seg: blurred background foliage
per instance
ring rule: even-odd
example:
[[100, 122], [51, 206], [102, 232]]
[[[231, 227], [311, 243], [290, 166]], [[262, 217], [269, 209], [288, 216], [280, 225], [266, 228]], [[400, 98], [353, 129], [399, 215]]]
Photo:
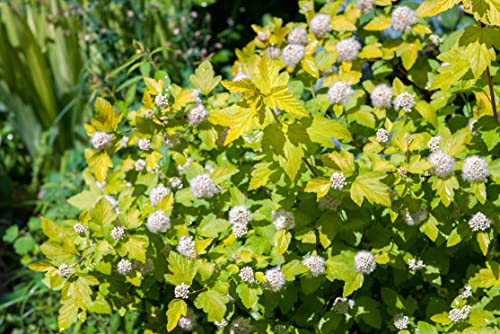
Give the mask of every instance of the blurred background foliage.
[[[83, 150], [86, 139], [82, 126], [89, 116], [96, 96], [105, 97], [122, 110], [140, 100], [136, 92], [142, 76], [149, 76], [160, 68], [166, 70], [174, 83], [186, 85], [196, 65], [208, 58], [218, 72], [229, 78], [235, 49], [244, 46], [256, 36], [250, 24], [261, 24], [275, 15], [289, 21], [297, 20], [298, 1], [280, 0], [158, 0], [84, 0], [74, 1], [52, 0], [0, 0], [0, 240], [0, 333], [57, 333], [56, 311], [59, 305], [56, 296], [45, 287], [41, 280], [43, 275], [29, 271], [24, 265], [39, 258], [39, 247], [43, 239], [38, 216], [42, 214], [56, 221], [74, 217], [76, 211], [64, 200], [80, 191], [83, 184], [81, 172], [85, 165]], [[65, 333], [134, 333], [135, 314], [127, 314], [124, 318], [117, 314], [110, 318], [92, 315], [84, 327], [69, 328]], [[472, 23], [458, 8], [453, 8], [432, 19], [433, 28], [439, 33], [453, 31]]]

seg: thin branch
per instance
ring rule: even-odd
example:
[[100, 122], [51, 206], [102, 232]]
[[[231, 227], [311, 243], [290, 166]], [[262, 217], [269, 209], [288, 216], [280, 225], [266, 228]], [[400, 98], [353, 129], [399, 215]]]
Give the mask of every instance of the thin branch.
[[490, 101], [491, 103], [494, 114], [498, 123], [500, 123], [500, 112], [497, 111], [496, 108], [495, 94], [494, 91], [493, 84], [490, 72], [489, 66], [487, 67], [486, 68], [486, 74], [488, 82], [489, 89], [491, 97]]
[[313, 174], [316, 177], [320, 176], [319, 175], [315, 169], [309, 161], [304, 157], [302, 159], [303, 161], [309, 169]]

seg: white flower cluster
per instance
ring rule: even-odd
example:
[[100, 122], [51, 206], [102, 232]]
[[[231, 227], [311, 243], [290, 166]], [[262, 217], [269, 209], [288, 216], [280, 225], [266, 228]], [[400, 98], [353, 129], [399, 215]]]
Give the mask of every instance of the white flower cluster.
[[445, 179], [449, 177], [453, 173], [455, 165], [455, 159], [451, 157], [447, 154], [441, 151], [435, 151], [428, 157], [428, 161], [433, 164], [431, 171], [432, 173], [440, 178]]
[[188, 299], [189, 297], [190, 286], [184, 283], [179, 284], [181, 285], [176, 285], [174, 289], [175, 298], [177, 298]]
[[354, 94], [354, 90], [349, 86], [342, 82], [338, 81], [337, 81], [330, 87], [327, 94], [329, 99], [332, 104], [344, 104], [344, 105], [348, 103], [351, 96]]
[[306, 29], [305, 29], [297, 27], [293, 29], [292, 29], [288, 35], [287, 38], [289, 44], [304, 45], [306, 45], [308, 40], [307, 36], [307, 32]]
[[115, 240], [121, 240], [125, 235], [125, 227], [121, 226], [116, 226], [112, 229], [111, 233], [111, 237]]
[[324, 273], [325, 271], [325, 260], [323, 257], [319, 256], [312, 255], [307, 257], [301, 262], [309, 269], [309, 274], [314, 277], [316, 277]]
[[297, 44], [288, 44], [283, 50], [281, 55], [282, 59], [288, 67], [295, 67], [302, 59], [305, 53], [305, 48], [303, 45]]
[[219, 186], [215, 185], [209, 173], [204, 173], [206, 174], [201, 174], [193, 178], [190, 182], [190, 189], [192, 193], [195, 198], [210, 198], [214, 197], [218, 193], [219, 193], [221, 189]]
[[154, 116], [154, 110], [150, 109], [146, 109], [144, 112], [145, 118], [150, 119]]
[[349, 312], [350, 310], [354, 308], [355, 303], [353, 300], [341, 297], [337, 297], [334, 302], [333, 304], [333, 308], [335, 312], [341, 314], [345, 314]]
[[234, 320], [231, 323], [229, 330], [229, 334], [249, 334], [253, 333], [254, 330], [252, 325], [251, 324], [250, 319], [246, 319], [241, 317], [239, 317]]
[[407, 113], [411, 112], [411, 109], [414, 107], [415, 103], [414, 95], [411, 94], [407, 92], [404, 92], [398, 95], [397, 95], [393, 102], [394, 107], [397, 111], [401, 109]]
[[151, 148], [151, 143], [150, 139], [149, 139], [144, 138], [139, 140], [138, 145], [139, 149], [143, 151], [149, 151]]
[[168, 107], [169, 102], [167, 94], [163, 95], [162, 94], [158, 94], [155, 98], [155, 103], [158, 107], [163, 109]]
[[356, 8], [360, 9], [363, 13], [365, 13], [370, 11], [373, 9], [373, 5], [375, 1], [376, 0], [356, 0]]
[[473, 231], [483, 231], [487, 230], [490, 226], [491, 222], [482, 212], [478, 212], [475, 214], [469, 219], [468, 224]]
[[110, 145], [113, 138], [112, 135], [103, 132], [97, 131], [92, 135], [91, 140], [91, 144], [93, 145], [95, 149], [102, 150], [106, 148]]
[[338, 190], [342, 190], [346, 184], [347, 184], [346, 179], [344, 174], [340, 172], [334, 172], [331, 177], [330, 179], [331, 187], [334, 189]]
[[177, 248], [176, 248], [179, 253], [189, 259], [195, 259], [197, 255], [195, 245], [195, 243], [192, 236], [181, 236], [178, 243]]
[[280, 267], [273, 267], [275, 268], [268, 269], [265, 273], [265, 277], [267, 282], [266, 284], [267, 288], [268, 288], [273, 291], [278, 291], [285, 285], [286, 281], [284, 274], [282, 272]]
[[244, 236], [248, 233], [247, 225], [245, 224], [233, 224], [232, 226], [232, 230], [233, 234], [236, 238], [240, 238]]
[[118, 264], [117, 267], [119, 273], [123, 275], [126, 275], [132, 271], [132, 266], [131, 262], [126, 259], [121, 259]]
[[373, 90], [370, 95], [370, 98], [373, 106], [379, 108], [389, 108], [391, 105], [393, 93], [391, 88], [388, 85], [384, 84], [378, 84]]
[[150, 201], [153, 206], [157, 206], [171, 191], [170, 189], [166, 187], [163, 184], [159, 184], [153, 188], [150, 193], [149, 197]]
[[456, 322], [460, 320], [463, 320], [467, 318], [470, 312], [471, 308], [469, 305], [465, 305], [461, 308], [452, 308], [449, 313], [448, 316], [448, 317], [452, 322]]
[[218, 328], [216, 329], [220, 330], [224, 328], [229, 324], [227, 320], [223, 318], [221, 322], [215, 321], [212, 323]]
[[167, 231], [170, 227], [170, 220], [161, 209], [150, 214], [149, 215], [147, 219], [146, 226], [149, 231], [153, 233], [162, 233]]
[[437, 46], [441, 43], [442, 43], [444, 39], [441, 37], [435, 34], [431, 34], [429, 37], [429, 41], [433, 44]]
[[146, 161], [143, 159], [138, 159], [134, 164], [134, 169], [137, 171], [142, 171], [146, 166]]
[[172, 177], [169, 179], [169, 183], [172, 188], [177, 189], [181, 189], [183, 186], [182, 180], [178, 177]]
[[309, 24], [310, 29], [313, 34], [319, 39], [323, 37], [324, 35], [332, 30], [331, 21], [331, 19], [330, 15], [322, 13], [317, 13], [311, 20]]
[[406, 6], [400, 6], [393, 10], [391, 17], [391, 23], [393, 28], [398, 31], [409, 30], [411, 26], [417, 23], [418, 19], [416, 13], [416, 11]]
[[440, 143], [442, 138], [439, 136], [434, 136], [428, 141], [427, 145], [430, 151], [432, 152], [436, 152], [440, 150]]
[[80, 223], [78, 223], [73, 226], [74, 231], [78, 234], [81, 235], [85, 234], [88, 230], [88, 228], [87, 226]]
[[400, 177], [404, 177], [406, 176], [408, 172], [407, 168], [403, 167], [399, 167], [397, 171], [397, 172]]
[[420, 259], [414, 258], [412, 258], [408, 260], [408, 267], [413, 271], [417, 271], [423, 269], [425, 266], [422, 260]]
[[425, 207], [421, 206], [418, 210], [414, 212], [410, 212], [409, 210], [405, 210], [404, 217], [406, 224], [410, 226], [413, 226], [422, 222], [426, 220], [428, 215], [428, 213]]
[[341, 200], [332, 196], [328, 194], [328, 195], [325, 196], [319, 199], [318, 204], [319, 208], [322, 210], [336, 211], [340, 205], [341, 204]]
[[399, 314], [394, 318], [393, 323], [396, 329], [400, 330], [407, 329], [408, 326], [410, 322], [409, 317], [405, 315], [401, 314]]
[[375, 270], [377, 266], [374, 255], [369, 251], [363, 250], [358, 252], [357, 252], [354, 258], [354, 266], [356, 271], [362, 273], [369, 274]]
[[273, 45], [269, 45], [265, 50], [266, 54], [272, 59], [276, 59], [276, 58], [280, 57], [281, 51], [281, 49]]
[[459, 296], [462, 299], [466, 299], [472, 296], [472, 287], [469, 285], [465, 285], [461, 290]]
[[268, 36], [264, 31], [260, 31], [257, 33], [257, 37], [260, 41], [265, 42], [268, 40]]
[[358, 54], [361, 49], [361, 44], [353, 37], [349, 37], [351, 38], [346, 38], [339, 41], [336, 45], [336, 50], [339, 54], [336, 61], [343, 62], [351, 62], [356, 58]]
[[469, 182], [478, 183], [485, 182], [488, 177], [490, 173], [488, 165], [485, 159], [476, 155], [472, 155], [465, 158], [462, 169], [462, 176], [464, 180]]
[[188, 332], [192, 332], [195, 326], [196, 326], [196, 322], [194, 312], [189, 308], [188, 307], [186, 316], [181, 316], [178, 321], [178, 326], [184, 331]]
[[255, 281], [254, 277], [254, 273], [253, 269], [249, 266], [247, 266], [240, 269], [239, 276], [242, 280], [243, 281], [251, 284], [252, 283]]
[[381, 128], [377, 130], [376, 134], [376, 138], [377, 142], [384, 144], [387, 144], [389, 141], [389, 132], [383, 128]]
[[204, 105], [200, 103], [192, 107], [189, 111], [187, 115], [188, 120], [190, 125], [192, 126], [201, 124], [207, 117], [208, 116], [208, 112]]
[[67, 264], [63, 264], [58, 267], [58, 272], [57, 272], [60, 277], [65, 278], [66, 278], [73, 273], [73, 269], [69, 266]]
[[249, 211], [245, 205], [238, 205], [231, 208], [229, 212], [229, 221], [232, 225], [233, 233], [237, 238], [241, 237], [247, 234], [247, 224], [253, 219], [251, 211]]
[[196, 103], [202, 103], [202, 100], [200, 96], [201, 94], [201, 90], [198, 88], [194, 88], [192, 92], [192, 96]]
[[124, 136], [120, 141], [120, 145], [122, 148], [126, 148], [128, 144], [129, 138], [130, 137]]
[[279, 210], [278, 212], [274, 212], [272, 213], [273, 223], [277, 230], [286, 229], [292, 229], [295, 225], [295, 219], [293, 214], [294, 213], [283, 210]]

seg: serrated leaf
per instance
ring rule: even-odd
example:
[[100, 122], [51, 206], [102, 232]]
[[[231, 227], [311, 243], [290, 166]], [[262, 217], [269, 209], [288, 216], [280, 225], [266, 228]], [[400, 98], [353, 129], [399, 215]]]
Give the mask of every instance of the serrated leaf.
[[208, 315], [207, 320], [210, 322], [215, 322], [213, 321], [221, 322], [224, 317], [226, 310], [226, 305], [229, 301], [227, 295], [222, 294], [217, 291], [209, 289], [208, 291], [201, 292], [195, 300], [194, 303], [198, 309], [202, 309]]
[[420, 227], [420, 231], [426, 234], [427, 237], [434, 242], [435, 242], [439, 234], [439, 230], [437, 227], [437, 221], [434, 217], [434, 216], [430, 215], [428, 220]]
[[418, 321], [417, 326], [418, 327], [416, 333], [417, 334], [438, 334], [438, 332], [435, 327], [428, 323], [422, 321]]
[[490, 64], [492, 59], [492, 55], [486, 45], [476, 41], [476, 42], [468, 45], [465, 50], [465, 55], [469, 61], [470, 67], [475, 79], [479, 78]]
[[91, 118], [91, 122], [95, 127], [98, 131], [109, 132], [115, 131], [123, 115], [124, 114], [116, 114], [114, 109], [112, 105], [106, 100], [102, 98], [98, 97], [95, 102], [95, 115]]
[[306, 192], [311, 192], [316, 193], [318, 198], [320, 198], [326, 195], [329, 191], [331, 187], [331, 184], [329, 179], [319, 177], [321, 178], [317, 178], [309, 180], [304, 190]]
[[167, 330], [170, 332], [176, 328], [179, 320], [182, 316], [186, 316], [187, 314], [187, 303], [180, 299], [174, 299], [170, 301], [168, 305], [168, 309], [166, 313], [167, 319]]
[[221, 83], [225, 88], [231, 92], [235, 93], [239, 93], [243, 94], [244, 98], [248, 99], [257, 94], [258, 92], [256, 87], [250, 79], [244, 78], [243, 79], [235, 81], [222, 81]]
[[351, 135], [348, 129], [337, 121], [332, 119], [323, 118], [323, 117], [314, 116], [311, 126], [307, 127], [307, 132], [312, 142], [320, 144], [325, 147], [334, 148], [335, 144], [332, 142], [332, 138], [339, 140], [351, 141], [352, 139]]
[[253, 190], [261, 187], [267, 185], [271, 176], [276, 170], [269, 168], [273, 163], [264, 162], [260, 162], [255, 165], [251, 173], [251, 178], [249, 186], [249, 190]]
[[291, 182], [294, 182], [302, 163], [302, 159], [304, 155], [303, 149], [298, 146], [293, 145], [290, 141], [287, 140], [284, 145], [283, 150], [284, 155], [279, 155], [279, 163], [285, 172], [288, 177], [290, 178]]
[[337, 15], [332, 21], [331, 27], [332, 25], [333, 30], [341, 32], [346, 31], [355, 31], [356, 27], [348, 18], [343, 15]]
[[96, 178], [99, 182], [103, 182], [106, 178], [107, 174], [109, 168], [113, 167], [113, 164], [108, 154], [104, 151], [97, 151], [90, 157], [88, 161], [89, 167], [93, 172]]
[[211, 173], [211, 177], [212, 179], [215, 184], [219, 184], [227, 180], [237, 173], [238, 173], [238, 169], [235, 167], [218, 167]]
[[252, 309], [258, 303], [259, 299], [259, 297], [262, 293], [262, 289], [260, 288], [251, 288], [245, 283], [241, 283], [237, 286], [236, 291], [237, 293], [244, 306], [248, 309]]
[[458, 181], [455, 176], [451, 176], [446, 179], [435, 178], [433, 183], [432, 188], [437, 191], [441, 201], [445, 207], [448, 207], [454, 199], [454, 189], [458, 189], [459, 185]]
[[437, 118], [437, 114], [432, 105], [424, 101], [418, 101], [415, 106], [415, 108], [423, 118], [424, 119], [429, 122], [436, 128], [438, 127]]
[[319, 70], [314, 58], [310, 55], [305, 55], [307, 56], [304, 56], [301, 62], [301, 65], [304, 70], [305, 71], [309, 74], [315, 78], [319, 78]]
[[323, 155], [323, 157], [327, 158], [333, 162], [346, 176], [350, 176], [355, 172], [354, 155], [346, 150], [342, 150]]
[[370, 31], [379, 31], [384, 30], [388, 28], [392, 25], [389, 17], [385, 15], [378, 15], [373, 19], [366, 25], [362, 28], [365, 30]]
[[431, 320], [439, 324], [443, 325], [447, 325], [451, 323], [451, 321], [448, 316], [448, 312], [441, 312], [443, 313], [436, 314], [431, 317]]
[[42, 261], [35, 262], [28, 265], [28, 268], [34, 271], [39, 272], [44, 272], [49, 270], [50, 268], [54, 268], [54, 267], [50, 262], [46, 260], [42, 260]]
[[380, 181], [386, 177], [386, 174], [382, 174], [375, 172], [369, 172], [360, 175], [356, 178], [352, 185], [350, 190], [351, 198], [358, 206], [362, 205], [365, 198], [371, 203], [381, 204], [386, 206], [390, 206], [391, 202], [389, 194], [389, 187], [385, 184]]
[[148, 77], [144, 77], [144, 82], [150, 94], [156, 95], [161, 94], [162, 94], [163, 90], [163, 81], [161, 80], [156, 80], [152, 78]]
[[78, 314], [78, 306], [74, 303], [68, 300], [67, 302], [62, 304], [63, 305], [59, 308], [58, 317], [58, 326], [60, 331], [67, 329], [73, 325], [77, 320]]
[[67, 201], [69, 204], [83, 211], [83, 210], [87, 210], [95, 205], [99, 198], [100, 194], [96, 192], [94, 192], [87, 190], [85, 190], [80, 193], [69, 198]]
[[271, 94], [265, 98], [267, 104], [273, 111], [276, 107], [279, 110], [285, 111], [298, 117], [303, 117], [308, 116], [307, 110], [304, 108], [303, 102], [287, 91], [286, 87], [285, 89], [273, 90]]
[[364, 281], [364, 277], [362, 273], [357, 273], [357, 275], [351, 280], [346, 280], [344, 285], [343, 292], [343, 296], [344, 298], [349, 296], [355, 291], [362, 287]]
[[416, 42], [412, 43], [402, 43], [398, 49], [397, 51], [397, 55], [401, 57], [404, 68], [407, 70], [411, 69], [415, 63], [416, 60], [418, 56], [419, 51], [422, 49], [422, 46], [418, 39], [414, 41]]
[[481, 288], [486, 288], [496, 287], [500, 285], [500, 268], [498, 263], [492, 261], [490, 262], [486, 262], [486, 268], [481, 269], [473, 278], [469, 280], [469, 284], [474, 287]]
[[455, 0], [425, 0], [417, 9], [417, 13], [418, 17], [425, 17], [434, 16], [449, 9], [459, 2]]
[[197, 270], [196, 262], [188, 259], [185, 257], [177, 253], [172, 251], [169, 255], [168, 260], [168, 268], [172, 274], [165, 275], [168, 282], [174, 285], [178, 285], [182, 283], [186, 284], [191, 285], [193, 278], [196, 276]]
[[277, 231], [273, 239], [273, 243], [276, 250], [277, 257], [278, 256], [280, 256], [284, 254], [287, 250], [291, 241], [291, 236], [290, 232], [287, 231], [282, 229], [282, 230]]
[[487, 255], [489, 246], [491, 241], [489, 237], [488, 233], [482, 232], [478, 232], [476, 235], [476, 240], [481, 250], [483, 255], [485, 256]]
[[284, 274], [286, 281], [294, 281], [296, 276], [308, 272], [308, 268], [298, 260], [293, 260], [283, 265], [281, 269], [283, 274]]
[[149, 239], [144, 235], [129, 235], [127, 241], [122, 244], [122, 249], [128, 254], [130, 258], [135, 259], [143, 263], [147, 262], [146, 261], [146, 254], [147, 248], [149, 244]]
[[211, 63], [209, 61], [205, 61], [200, 64], [195, 71], [194, 75], [191, 75], [190, 80], [193, 85], [197, 88], [201, 90], [202, 94], [207, 95], [218, 85], [221, 80], [221, 76], [216, 76]]
[[456, 228], [454, 229], [453, 229], [448, 238], [447, 243], [447, 247], [451, 247], [456, 245], [462, 241], [462, 237], [461, 236], [458, 232], [458, 229]]
[[44, 234], [50, 239], [54, 241], [60, 241], [64, 238], [64, 234], [65, 232], [63, 227], [57, 224], [51, 220], [45, 217], [41, 217], [41, 227]]

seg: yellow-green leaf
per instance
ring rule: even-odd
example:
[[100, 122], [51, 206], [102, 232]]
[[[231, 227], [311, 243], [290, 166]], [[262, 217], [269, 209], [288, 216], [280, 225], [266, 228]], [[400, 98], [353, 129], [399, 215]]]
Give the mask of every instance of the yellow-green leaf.
[[279, 110], [283, 110], [296, 116], [301, 117], [308, 116], [307, 110], [305, 108], [301, 100], [300, 100], [290, 93], [286, 89], [273, 90], [272, 94], [265, 99], [267, 104], [273, 111], [276, 107]]
[[211, 64], [209, 61], [204, 61], [195, 71], [194, 75], [191, 75], [190, 80], [195, 87], [201, 90], [204, 95], [208, 95], [219, 83], [221, 80], [221, 76], [215, 76], [215, 73]]
[[390, 206], [391, 202], [389, 194], [389, 187], [385, 184], [380, 181], [386, 177], [387, 175], [375, 172], [368, 172], [358, 176], [352, 184], [350, 192], [352, 200], [359, 206], [362, 205], [365, 198], [371, 203], [381, 204], [386, 206]]
[[476, 239], [481, 250], [484, 256], [486, 256], [487, 255], [489, 246], [491, 241], [489, 237], [488, 233], [484, 232], [478, 232], [476, 236]]
[[332, 138], [339, 140], [351, 141], [352, 139], [351, 135], [349, 131], [345, 126], [341, 124], [336, 120], [324, 118], [325, 117], [314, 116], [311, 126], [307, 127], [307, 132], [312, 142], [318, 143], [325, 147], [334, 148], [335, 144], [332, 142]]
[[215, 322], [213, 321], [221, 322], [224, 317], [226, 310], [226, 305], [229, 301], [228, 296], [217, 291], [209, 289], [208, 291], [201, 292], [195, 300], [194, 303], [198, 309], [202, 309], [208, 315], [207, 320], [210, 322]]
[[378, 15], [373, 19], [366, 25], [365, 25], [363, 29], [365, 30], [372, 31], [379, 31], [384, 30], [390, 27], [391, 27], [391, 22], [389, 17], [385, 15]]
[[98, 97], [95, 102], [95, 114], [91, 120], [92, 123], [98, 131], [111, 132], [115, 131], [123, 115], [124, 114], [116, 114], [112, 105], [106, 100], [102, 98]]
[[304, 190], [306, 192], [312, 192], [317, 193], [317, 197], [320, 198], [326, 195], [330, 189], [331, 188], [331, 184], [329, 179], [320, 177], [313, 179], [309, 180]]
[[492, 59], [495, 59], [496, 57], [495, 53], [491, 50], [484, 44], [477, 41], [476, 42], [469, 44], [465, 50], [465, 55], [468, 60], [473, 74], [475, 79], [479, 78], [491, 63]]
[[277, 231], [274, 237], [273, 243], [276, 250], [276, 254], [279, 256], [283, 255], [287, 250], [291, 240], [291, 233], [283, 229], [278, 231]]
[[106, 179], [107, 173], [109, 168], [113, 167], [113, 163], [108, 155], [105, 151], [97, 151], [90, 157], [88, 163], [90, 168], [93, 172], [97, 180], [102, 183]]
[[168, 321], [167, 322], [167, 329], [170, 333], [173, 329], [175, 329], [177, 325], [180, 318], [187, 315], [187, 306], [186, 302], [181, 299], [174, 299], [170, 301], [168, 305], [168, 309], [166, 313]]

